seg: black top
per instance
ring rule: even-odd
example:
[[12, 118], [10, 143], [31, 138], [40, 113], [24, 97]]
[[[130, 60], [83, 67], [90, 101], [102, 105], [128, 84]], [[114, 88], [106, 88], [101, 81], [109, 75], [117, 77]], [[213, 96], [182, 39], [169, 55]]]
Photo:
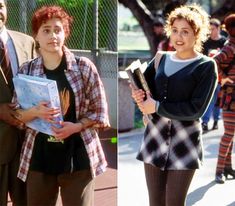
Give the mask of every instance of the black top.
[[208, 57], [209, 52], [214, 49], [221, 49], [226, 41], [226, 38], [222, 36], [221, 38], [217, 40], [213, 40], [210, 38], [204, 43], [203, 48], [203, 54], [207, 55]]
[[166, 117], [171, 119], [175, 119], [184, 121], [192, 120], [196, 120], [200, 118], [206, 110], [214, 92], [217, 82], [217, 73], [216, 64], [211, 58], [204, 56], [198, 60], [193, 62], [174, 74], [168, 77], [165, 74], [164, 69], [165, 59], [167, 54], [164, 54], [161, 59], [161, 61], [156, 73], [154, 66], [154, 60], [149, 64], [144, 74], [149, 86], [154, 99], [160, 101], [159, 106], [157, 111], [158, 115]]
[[[64, 143], [58, 142], [52, 142], [48, 141], [49, 135], [42, 133], [38, 133], [35, 140], [34, 148], [30, 166], [30, 170], [39, 171], [49, 174], [59, 174], [67, 172], [86, 169], [90, 168], [89, 164], [89, 160], [83, 141], [78, 133], [72, 135], [64, 140]], [[64, 69], [67, 68], [65, 56], [64, 55], [60, 64], [57, 68], [53, 70], [49, 70], [44, 67], [44, 71], [48, 79], [56, 80], [58, 88], [60, 95], [64, 121], [76, 122], [75, 99], [74, 94], [70, 85], [64, 73]]]

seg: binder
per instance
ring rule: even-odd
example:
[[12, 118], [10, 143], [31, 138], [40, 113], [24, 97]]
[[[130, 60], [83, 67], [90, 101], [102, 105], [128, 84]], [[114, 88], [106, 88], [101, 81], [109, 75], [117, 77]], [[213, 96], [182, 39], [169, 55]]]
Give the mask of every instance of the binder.
[[[17, 76], [13, 78], [13, 81], [17, 97], [17, 100], [20, 105], [22, 109], [28, 109], [39, 104], [39, 102], [45, 101], [49, 102], [49, 107], [58, 108], [61, 110], [60, 98], [58, 90], [56, 81], [40, 77], [31, 76], [23, 74], [18, 74]], [[32, 121], [27, 123], [26, 125], [31, 128], [38, 131], [49, 135], [53, 135], [53, 131], [51, 130], [51, 126], [61, 127], [60, 126], [59, 124], [53, 124], [41, 119], [37, 118]], [[62, 111], [60, 114], [55, 117], [55, 122], [63, 121]]]

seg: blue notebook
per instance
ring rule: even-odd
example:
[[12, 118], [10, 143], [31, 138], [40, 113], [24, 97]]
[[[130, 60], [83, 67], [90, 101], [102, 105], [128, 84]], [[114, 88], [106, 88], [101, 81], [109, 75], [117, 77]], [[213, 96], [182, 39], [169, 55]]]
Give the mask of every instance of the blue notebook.
[[[39, 104], [39, 102], [43, 101], [47, 101], [50, 102], [49, 108], [50, 107], [55, 107], [60, 109], [61, 111], [60, 99], [56, 81], [44, 78], [26, 75], [22, 74], [18, 74], [17, 76], [13, 78], [13, 82], [15, 87], [15, 89], [17, 96], [17, 100], [23, 109], [28, 109]], [[60, 128], [60, 124], [53, 124], [45, 121], [41, 119], [38, 118], [26, 124], [26, 125], [31, 128], [39, 131], [46, 134], [53, 135], [53, 131], [51, 129], [52, 125]], [[58, 116], [55, 117], [56, 122], [63, 121], [62, 111]]]

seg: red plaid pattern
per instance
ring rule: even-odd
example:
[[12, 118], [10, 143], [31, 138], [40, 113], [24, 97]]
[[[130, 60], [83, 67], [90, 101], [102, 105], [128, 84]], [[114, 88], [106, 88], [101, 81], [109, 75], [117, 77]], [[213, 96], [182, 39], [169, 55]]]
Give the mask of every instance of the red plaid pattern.
[[[84, 142], [90, 161], [90, 165], [92, 176], [94, 177], [102, 173], [106, 170], [107, 164], [104, 154], [97, 132], [97, 128], [104, 128], [110, 126], [108, 116], [108, 111], [106, 98], [104, 88], [96, 68], [94, 64], [88, 59], [84, 57], [80, 57], [78, 65], [74, 56], [65, 46], [63, 49], [65, 53], [67, 64], [67, 70], [65, 70], [65, 74], [73, 90], [75, 96], [76, 110], [77, 121], [85, 117], [95, 121], [97, 123], [92, 127], [81, 131], [80, 135]], [[20, 160], [20, 165], [18, 173], [18, 176], [21, 180], [26, 181], [33, 149], [35, 137], [37, 135], [37, 131], [27, 128], [26, 133], [26, 138], [24, 143], [22, 149]], [[38, 57], [32, 61], [32, 68], [29, 74], [35, 76], [46, 77], [43, 71], [43, 64], [42, 57]], [[25, 62], [20, 69], [20, 73], [28, 74], [29, 62]]]

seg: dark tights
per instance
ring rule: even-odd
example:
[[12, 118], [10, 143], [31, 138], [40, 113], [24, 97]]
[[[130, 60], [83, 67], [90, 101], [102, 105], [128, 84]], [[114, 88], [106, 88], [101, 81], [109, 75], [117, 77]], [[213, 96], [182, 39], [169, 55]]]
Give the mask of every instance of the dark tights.
[[149, 164], [144, 165], [145, 169], [145, 173], [148, 190], [149, 196], [149, 206], [184, 206], [187, 193], [194, 174], [196, 170], [167, 170], [163, 171], [158, 168], [153, 166]]

